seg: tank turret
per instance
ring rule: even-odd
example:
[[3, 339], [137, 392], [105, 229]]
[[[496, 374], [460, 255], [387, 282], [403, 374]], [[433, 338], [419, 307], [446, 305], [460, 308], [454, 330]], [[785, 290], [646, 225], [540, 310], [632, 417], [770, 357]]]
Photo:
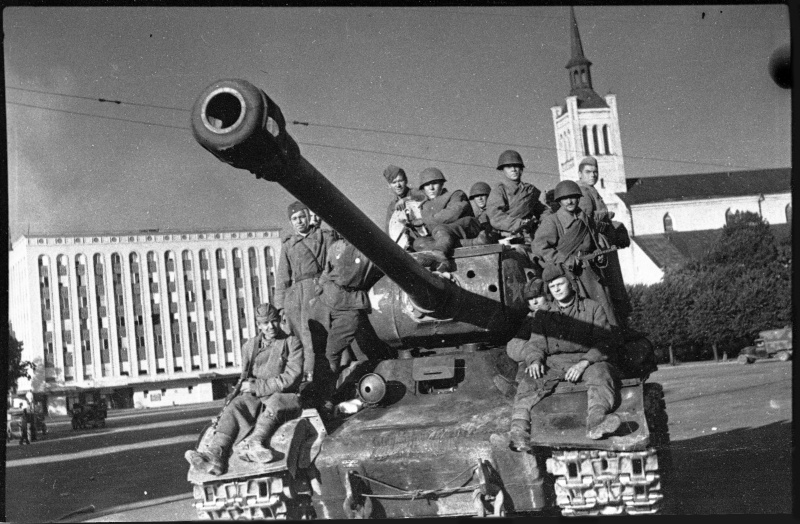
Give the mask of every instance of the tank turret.
[[200, 94], [192, 110], [191, 125], [196, 140], [219, 159], [237, 168], [246, 169], [262, 179], [277, 182], [307, 206], [369, 258], [387, 276], [370, 291], [373, 307], [372, 322], [379, 336], [392, 346], [442, 347], [469, 343], [507, 340], [527, 310], [520, 290], [526, 281], [525, 268], [528, 259], [515, 251], [498, 245], [463, 249], [455, 255], [456, 271], [446, 276], [432, 273], [401, 248], [302, 156], [295, 140], [288, 134], [280, 108], [261, 90], [244, 80], [228, 79], [214, 82]]

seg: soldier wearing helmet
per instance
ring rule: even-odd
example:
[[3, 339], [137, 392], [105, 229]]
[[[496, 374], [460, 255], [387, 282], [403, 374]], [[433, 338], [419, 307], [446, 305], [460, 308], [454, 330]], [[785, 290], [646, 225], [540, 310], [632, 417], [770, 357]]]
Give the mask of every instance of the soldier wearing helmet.
[[590, 298], [597, 302], [604, 308], [610, 324], [614, 327], [619, 326], [610, 298], [607, 282], [603, 271], [606, 261], [602, 256], [583, 261], [579, 258], [598, 252], [601, 245], [598, 240], [596, 226], [592, 217], [583, 212], [578, 204], [582, 196], [581, 188], [574, 181], [566, 180], [558, 183], [554, 192], [554, 198], [560, 206], [557, 212], [545, 216], [537, 230], [531, 247], [534, 256], [539, 258], [546, 264], [553, 264], [561, 266], [568, 272], [575, 283], [581, 297]]
[[303, 375], [305, 383], [313, 381], [315, 358], [308, 323], [312, 311], [309, 302], [315, 295], [315, 282], [320, 275], [325, 264], [327, 251], [336, 238], [333, 231], [310, 226], [309, 208], [297, 200], [288, 207], [288, 215], [295, 233], [284, 239], [282, 243], [275, 288], [274, 302], [277, 310], [283, 310], [290, 329], [302, 342], [304, 353]]
[[267, 464], [275, 459], [268, 443], [281, 423], [300, 416], [302, 409], [297, 392], [303, 369], [303, 349], [298, 338], [282, 331], [280, 327], [280, 313], [271, 304], [265, 303], [256, 308], [255, 317], [259, 332], [257, 336], [246, 341], [242, 348], [242, 370], [236, 390], [239, 394], [226, 403], [220, 415], [215, 432], [205, 451], [188, 450], [184, 456], [196, 472], [222, 476], [227, 471], [228, 457], [234, 444], [240, 440], [239, 455], [242, 460]]
[[[581, 160], [578, 167], [579, 177], [578, 182], [582, 195], [578, 205], [587, 215], [593, 218], [596, 226], [601, 248], [607, 248], [614, 244], [619, 248], [625, 248], [629, 246], [629, 239], [623, 225], [619, 223], [612, 223], [611, 219], [614, 218], [614, 213], [609, 211], [602, 197], [594, 186], [599, 179], [598, 162], [593, 156], [587, 156]], [[609, 288], [616, 315], [620, 325], [624, 327], [631, 310], [630, 299], [624, 285], [622, 274], [617, 253], [609, 253], [607, 266], [605, 272], [609, 282]]]
[[452, 265], [448, 259], [460, 244], [460, 239], [473, 239], [481, 233], [481, 227], [474, 215], [468, 199], [463, 191], [459, 190], [451, 192], [444, 188], [445, 178], [440, 169], [428, 168], [420, 172], [419, 189], [425, 192], [426, 199], [421, 206], [421, 219], [415, 219], [411, 224], [415, 226], [425, 225], [430, 233], [430, 237], [421, 237], [414, 240], [413, 246], [415, 251], [430, 251], [436, 260], [435, 269], [439, 271], [452, 271]]
[[521, 180], [524, 168], [524, 164], [518, 151], [508, 150], [502, 153], [498, 160], [497, 170], [502, 171], [504, 178], [492, 188], [487, 204], [487, 213], [492, 227], [504, 237], [510, 237], [519, 241], [529, 243], [538, 224], [543, 214], [547, 214], [549, 210], [540, 200], [541, 191], [533, 185]]
[[481, 245], [495, 243], [499, 240], [499, 234], [491, 225], [486, 211], [488, 198], [491, 192], [491, 187], [486, 183], [481, 181], [474, 183], [470, 189], [469, 198], [473, 212], [480, 225], [482, 232], [475, 238], [461, 241], [462, 246]]

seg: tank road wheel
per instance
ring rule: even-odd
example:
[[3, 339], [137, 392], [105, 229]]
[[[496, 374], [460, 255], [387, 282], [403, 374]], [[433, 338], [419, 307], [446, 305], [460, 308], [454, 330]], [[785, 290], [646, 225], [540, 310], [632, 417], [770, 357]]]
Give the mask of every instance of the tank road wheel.
[[778, 361], [779, 360], [784, 362], [790, 360], [790, 355], [788, 351], [782, 351], [777, 354]]

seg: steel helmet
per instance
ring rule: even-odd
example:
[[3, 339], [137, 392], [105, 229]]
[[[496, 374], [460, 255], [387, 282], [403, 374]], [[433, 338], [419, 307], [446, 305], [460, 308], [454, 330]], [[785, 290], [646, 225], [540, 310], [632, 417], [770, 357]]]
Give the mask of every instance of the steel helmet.
[[471, 199], [475, 197], [485, 195], [489, 195], [491, 188], [487, 183], [483, 182], [477, 182], [473, 184], [470, 190], [469, 197]]
[[525, 167], [520, 154], [516, 151], [512, 150], [505, 150], [500, 156], [498, 161], [497, 170], [501, 170], [504, 166], [509, 165], [518, 165], [523, 168]]
[[433, 182], [438, 181], [445, 182], [446, 180], [442, 172], [437, 168], [426, 168], [420, 173], [419, 178], [419, 189], [422, 189], [424, 185]]
[[559, 182], [555, 188], [554, 194], [554, 198], [557, 202], [566, 197], [573, 196], [582, 196], [582, 193], [577, 183], [571, 180], [566, 180]]

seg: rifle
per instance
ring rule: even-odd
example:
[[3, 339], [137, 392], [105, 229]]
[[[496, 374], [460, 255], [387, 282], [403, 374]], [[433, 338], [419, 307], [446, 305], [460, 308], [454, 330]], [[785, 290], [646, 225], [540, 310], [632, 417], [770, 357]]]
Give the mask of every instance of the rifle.
[[[598, 257], [602, 256], [606, 254], [612, 253], [617, 251], [619, 247], [613, 246], [606, 249], [599, 249], [589, 254], [577, 257], [581, 262], [588, 262], [594, 260]], [[605, 265], [599, 262], [598, 261], [598, 266]]]

